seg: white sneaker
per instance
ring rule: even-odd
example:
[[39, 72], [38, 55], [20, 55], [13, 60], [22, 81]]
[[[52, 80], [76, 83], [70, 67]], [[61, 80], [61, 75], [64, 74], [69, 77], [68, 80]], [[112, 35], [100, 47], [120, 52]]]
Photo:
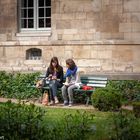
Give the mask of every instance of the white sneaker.
[[50, 103], [49, 104], [49, 105], [53, 105], [54, 103], [54, 101], [52, 99]]
[[53, 98], [55, 99], [55, 104], [58, 104], [59, 102], [58, 98], [57, 97]]
[[70, 103], [69, 106], [70, 107], [73, 105]]

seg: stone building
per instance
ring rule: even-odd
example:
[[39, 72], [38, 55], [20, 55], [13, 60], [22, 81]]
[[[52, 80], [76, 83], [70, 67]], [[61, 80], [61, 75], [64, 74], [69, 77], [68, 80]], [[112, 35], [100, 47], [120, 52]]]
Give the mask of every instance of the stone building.
[[95, 74], [105, 74], [109, 76], [114, 76], [126, 78], [139, 78], [140, 70], [140, 59], [139, 61], [140, 53], [140, 0], [0, 0], [0, 70], [13, 71], [45, 71], [49, 64], [51, 56], [58, 56], [61, 65], [65, 67], [65, 60], [68, 58], [72, 58], [84, 73]]

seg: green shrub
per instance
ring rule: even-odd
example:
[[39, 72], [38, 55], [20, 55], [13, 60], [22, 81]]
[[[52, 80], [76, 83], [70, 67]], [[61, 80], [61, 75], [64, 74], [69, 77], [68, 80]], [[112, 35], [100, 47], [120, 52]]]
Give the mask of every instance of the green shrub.
[[134, 102], [133, 105], [133, 111], [135, 115], [135, 116], [140, 118], [140, 102]]
[[113, 87], [119, 91], [119, 93], [120, 93], [124, 96], [122, 96], [125, 102], [132, 103], [130, 102], [136, 101], [140, 101], [140, 81], [138, 80], [123, 80], [119, 81], [109, 81], [108, 85], [109, 84], [112, 88]]
[[39, 73], [25, 73], [27, 74], [21, 73], [9, 73], [1, 71], [0, 74], [0, 96], [9, 98], [26, 99], [37, 97], [41, 96], [40, 95], [40, 91], [35, 88], [32, 88], [31, 85], [33, 85], [39, 75]]
[[47, 117], [47, 113], [45, 108], [37, 107], [34, 104], [26, 105], [24, 103], [19, 102], [18, 104], [14, 104], [9, 101], [10, 102], [0, 104], [0, 136], [4, 136], [4, 139], [17, 140], [40, 140], [38, 139], [45, 140], [86, 140], [89, 134], [93, 134], [95, 131], [92, 127], [95, 125], [92, 121], [94, 116], [91, 114], [89, 114], [85, 111], [78, 111], [74, 113], [64, 114], [63, 118], [60, 119], [62, 120], [52, 119], [54, 116]]
[[[111, 129], [110, 127], [111, 130], [112, 140], [139, 140], [140, 138], [140, 120], [136, 118], [132, 112], [128, 110], [120, 110], [118, 113], [114, 114], [113, 115], [113, 120], [114, 126], [113, 124]], [[112, 131], [112, 130], [115, 132], [114, 134]]]
[[23, 103], [14, 104], [9, 101], [6, 103], [2, 103], [4, 104], [0, 105], [0, 126], [0, 135], [5, 137], [4, 138], [4, 139], [19, 140], [39, 140], [37, 139], [43, 137], [44, 134], [42, 132], [45, 130], [43, 125], [42, 125], [44, 114], [45, 116], [45, 110], [35, 106], [34, 104], [28, 105], [28, 106]]
[[108, 86], [104, 88], [100, 88], [96, 89], [94, 93], [93, 92], [91, 99], [92, 97], [92, 103], [94, 107], [99, 109], [101, 112], [101, 110], [103, 111], [107, 111], [111, 110], [113, 111], [118, 110], [121, 106], [121, 96], [116, 89], [113, 88], [109, 86]]

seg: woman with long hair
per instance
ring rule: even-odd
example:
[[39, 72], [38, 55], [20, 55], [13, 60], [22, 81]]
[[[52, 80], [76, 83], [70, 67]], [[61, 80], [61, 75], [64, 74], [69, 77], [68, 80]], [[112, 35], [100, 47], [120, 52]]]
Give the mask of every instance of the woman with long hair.
[[73, 89], [78, 87], [76, 83], [80, 82], [77, 80], [79, 80], [78, 73], [78, 68], [75, 63], [72, 59], [67, 59], [66, 61], [66, 65], [67, 69], [66, 73], [64, 77], [66, 78], [66, 82], [64, 84], [62, 88], [62, 94], [64, 101], [64, 105], [69, 105], [69, 107], [72, 106], [73, 102]]
[[51, 99], [50, 105], [55, 103], [55, 104], [59, 103], [59, 101], [57, 97], [57, 89], [62, 87], [63, 83], [63, 79], [64, 73], [63, 75], [63, 70], [62, 66], [59, 65], [58, 58], [56, 57], [52, 57], [50, 63], [49, 67], [47, 68], [46, 75], [45, 77], [49, 80], [50, 94], [50, 101]]

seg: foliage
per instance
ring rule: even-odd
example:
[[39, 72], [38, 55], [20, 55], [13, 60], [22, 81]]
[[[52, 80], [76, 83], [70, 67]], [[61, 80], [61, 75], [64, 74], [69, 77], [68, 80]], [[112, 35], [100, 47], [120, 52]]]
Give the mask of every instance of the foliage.
[[46, 128], [47, 132], [45, 132], [49, 135], [46, 135], [46, 139], [56, 140], [86, 140], [88, 136], [88, 134], [92, 134], [94, 130], [92, 129], [91, 125], [93, 125], [92, 121], [93, 117], [93, 115], [88, 115], [90, 114], [84, 111], [76, 111], [78, 112], [74, 113], [63, 114], [63, 118], [59, 118], [61, 119], [61, 121], [55, 120], [51, 122], [49, 121], [51, 120], [46, 121]]
[[99, 109], [101, 112], [101, 110], [104, 111], [110, 111], [108, 110], [112, 111], [111, 110], [113, 111], [118, 110], [121, 106], [121, 94], [119, 94], [117, 90], [112, 87], [108, 86], [104, 88], [100, 88], [96, 89], [92, 95], [92, 103], [94, 107]]
[[133, 105], [133, 109], [135, 116], [140, 118], [140, 102], [134, 102]]
[[109, 81], [109, 85], [112, 87], [113, 87], [119, 91], [119, 93], [121, 93], [123, 95], [123, 99], [128, 102], [136, 101], [140, 101], [140, 81], [138, 80], [122, 80], [120, 81]]
[[3, 71], [1, 71], [0, 74], [0, 96], [1, 96], [5, 97], [10, 98], [25, 99], [32, 98], [40, 96], [40, 92], [36, 88], [32, 88], [31, 85], [34, 85], [34, 83], [36, 80], [39, 74], [40, 73], [25, 73], [27, 74], [21, 73], [7, 73]]
[[17, 104], [13, 104], [9, 101], [10, 102], [0, 104], [0, 135], [6, 139], [15, 140], [35, 140], [39, 139], [44, 140], [50, 139], [51, 140], [93, 140], [93, 139], [100, 140], [131, 140], [133, 139], [138, 140], [140, 137], [140, 120], [134, 116], [131, 112], [126, 111], [114, 112], [100, 112], [91, 110], [89, 111], [79, 110], [79, 111], [71, 109], [46, 108], [36, 107], [32, 104], [30, 105], [26, 105], [20, 102]]
[[112, 125], [113, 127], [109, 129], [112, 129], [115, 133], [110, 132], [113, 134], [112, 137], [113, 140], [139, 140], [140, 138], [140, 119], [137, 119], [134, 115], [134, 114], [127, 110], [121, 110], [119, 113], [115, 114], [113, 114], [113, 119], [114, 125]]
[[5, 137], [5, 139], [34, 140], [42, 139], [43, 140], [49, 139], [54, 140], [81, 140], [85, 140], [87, 136], [87, 134], [91, 134], [94, 131], [91, 126], [94, 124], [90, 122], [93, 120], [93, 115], [87, 114], [87, 112], [83, 111], [77, 111], [76, 113], [72, 114], [64, 114], [63, 119], [60, 121], [52, 121], [52, 116], [50, 119], [46, 118], [47, 114], [46, 110], [39, 107], [35, 107], [34, 103], [28, 106], [23, 103], [16, 104], [12, 104], [10, 101], [1, 105], [0, 106], [0, 111], [1, 109], [0, 116], [0, 135]]
[[45, 110], [41, 109], [42, 108], [37, 107], [33, 104], [32, 104], [29, 106], [25, 105], [24, 103], [12, 104], [11, 101], [8, 101], [7, 103], [0, 106], [0, 127], [0, 134], [2, 137], [3, 135], [5, 139], [15, 139], [19, 140], [23, 139], [38, 140], [38, 138], [43, 137], [43, 134], [44, 128], [42, 125], [43, 117], [45, 113]]

